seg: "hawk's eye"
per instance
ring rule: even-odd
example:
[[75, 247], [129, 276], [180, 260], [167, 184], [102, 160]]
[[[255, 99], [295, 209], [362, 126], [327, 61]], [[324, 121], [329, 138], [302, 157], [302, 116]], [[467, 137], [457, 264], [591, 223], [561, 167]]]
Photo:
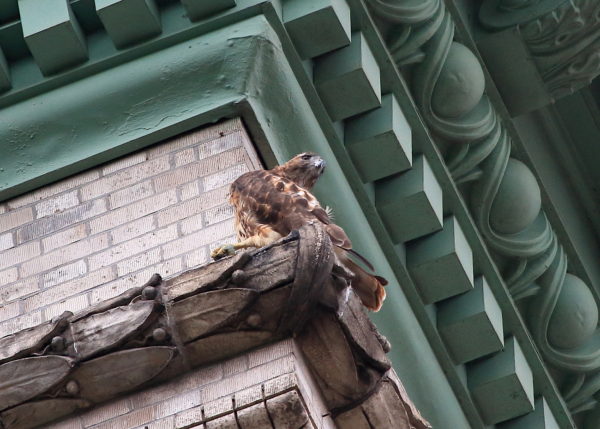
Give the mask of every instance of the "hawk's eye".
[[311, 157], [311, 155], [304, 155], [300, 158], [302, 158], [302, 160], [309, 160]]

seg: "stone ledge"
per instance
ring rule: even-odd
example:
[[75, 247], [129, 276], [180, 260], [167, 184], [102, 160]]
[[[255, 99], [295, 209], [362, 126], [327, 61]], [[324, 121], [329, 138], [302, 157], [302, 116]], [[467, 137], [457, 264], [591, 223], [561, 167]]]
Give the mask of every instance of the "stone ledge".
[[121, 394], [166, 381], [195, 367], [210, 364], [293, 335], [323, 398], [326, 410], [343, 424], [344, 416], [360, 408], [375, 422], [378, 429], [399, 427], [395, 414], [406, 416], [406, 427], [425, 428], [429, 427], [408, 399], [385, 354], [389, 346], [368, 319], [359, 300], [348, 286], [348, 275], [337, 262], [327, 235], [318, 226], [310, 225], [270, 246], [216, 262], [165, 280], [156, 274], [145, 284], [76, 314], [67, 312], [50, 322], [0, 339], [0, 380], [10, 379], [10, 383], [0, 382], [0, 421], [5, 429], [23, 429], [35, 427], [117, 397]]

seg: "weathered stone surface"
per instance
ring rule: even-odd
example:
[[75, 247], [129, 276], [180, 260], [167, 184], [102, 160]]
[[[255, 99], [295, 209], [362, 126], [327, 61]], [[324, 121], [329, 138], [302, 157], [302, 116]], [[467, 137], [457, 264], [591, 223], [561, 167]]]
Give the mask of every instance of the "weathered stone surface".
[[75, 351], [80, 359], [85, 359], [119, 345], [147, 325], [154, 308], [155, 303], [151, 301], [139, 301], [128, 306], [121, 306], [102, 313], [95, 314], [71, 324], [71, 331], [74, 343]]
[[27, 429], [36, 427], [61, 417], [72, 413], [80, 409], [89, 407], [92, 404], [88, 401], [80, 399], [57, 398], [55, 399], [48, 399], [39, 401], [31, 402], [12, 408], [1, 413], [0, 417], [5, 426], [11, 429]]
[[197, 340], [186, 345], [184, 349], [188, 358], [193, 365], [201, 365], [220, 360], [253, 348], [266, 343], [274, 339], [273, 334], [267, 331], [236, 331], [234, 332], [218, 334], [205, 338]]
[[72, 379], [76, 381], [80, 387], [80, 396], [93, 402], [99, 402], [115, 396], [119, 393], [128, 391], [151, 379], [162, 371], [167, 365], [173, 356], [175, 349], [170, 347], [163, 347], [157, 346], [125, 350], [111, 353], [84, 363], [73, 371]]
[[54, 336], [65, 328], [66, 325], [63, 319], [59, 319], [30, 328], [5, 337], [0, 338], [0, 363], [8, 360], [13, 359], [27, 355], [38, 350]]
[[240, 315], [257, 297], [258, 293], [252, 290], [235, 288], [208, 292], [189, 297], [181, 301], [176, 302], [170, 309], [171, 316], [177, 320], [178, 333], [181, 341], [187, 342], [203, 336], [229, 323]]
[[48, 390], [66, 377], [70, 371], [72, 366], [72, 360], [68, 358], [59, 356], [40, 356], [20, 359], [0, 365], [0, 409], [5, 409], [21, 403], [34, 397]]
[[297, 392], [293, 390], [290, 392], [277, 396], [266, 401], [266, 405], [270, 416], [274, 425], [275, 429], [302, 428], [309, 422], [309, 416]]
[[[319, 423], [328, 411], [334, 415], [355, 404], [366, 404], [373, 392], [385, 391], [372, 399], [373, 420], [380, 419], [383, 428], [399, 416], [405, 416], [419, 429], [427, 427], [412, 422], [418, 414], [397, 382], [392, 380], [383, 344], [362, 308], [360, 301], [348, 288], [343, 268], [337, 265], [327, 233], [312, 224], [266, 248], [251, 251], [163, 281], [157, 274], [147, 283], [75, 316], [68, 312], [55, 322], [36, 329], [33, 339], [25, 341], [22, 353], [36, 352], [65, 354], [71, 357], [53, 355], [12, 360], [0, 366], [0, 404], [5, 408], [0, 421], [6, 429], [25, 428], [30, 424], [40, 425], [89, 405], [99, 403], [140, 387], [169, 380], [193, 367], [219, 361], [293, 334], [300, 349], [288, 350], [288, 357], [282, 356], [271, 369], [290, 371], [296, 361], [290, 355], [300, 351], [306, 358], [308, 369], [301, 361], [300, 368], [312, 370], [312, 377], [299, 376], [288, 386], [273, 390], [274, 385], [267, 383], [242, 408], [231, 407], [239, 412], [239, 416], [230, 415], [213, 400], [215, 409], [203, 410], [202, 417], [205, 427], [235, 428], [267, 422], [275, 428], [330, 428], [333, 422]], [[320, 399], [318, 416], [310, 415], [294, 386], [314, 382], [325, 400]], [[250, 367], [252, 387], [268, 370], [256, 357]], [[33, 410], [32, 419], [25, 418], [28, 409]], [[20, 334], [14, 338], [26, 338]]]

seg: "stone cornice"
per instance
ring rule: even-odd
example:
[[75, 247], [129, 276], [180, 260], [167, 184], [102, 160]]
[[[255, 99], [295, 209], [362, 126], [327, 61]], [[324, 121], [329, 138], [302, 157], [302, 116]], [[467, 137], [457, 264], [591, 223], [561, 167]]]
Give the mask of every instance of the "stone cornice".
[[[370, 421], [394, 422], [393, 428], [398, 428], [395, 416], [400, 413], [406, 416], [406, 428], [425, 429], [429, 426], [409, 400], [385, 355], [389, 345], [368, 319], [359, 300], [349, 288], [347, 271], [336, 262], [329, 237], [317, 226], [308, 226], [269, 247], [245, 253], [163, 280], [157, 273], [143, 286], [131, 289], [119, 296], [74, 315], [68, 312], [52, 321], [0, 339], [0, 372], [7, 383], [0, 383], [0, 426], [6, 429], [29, 429], [113, 398], [123, 393], [167, 380], [193, 367], [210, 364], [293, 334], [313, 373], [329, 410], [341, 427], [368, 401], [383, 401], [388, 406], [377, 409]], [[382, 383], [393, 387], [381, 389]]]

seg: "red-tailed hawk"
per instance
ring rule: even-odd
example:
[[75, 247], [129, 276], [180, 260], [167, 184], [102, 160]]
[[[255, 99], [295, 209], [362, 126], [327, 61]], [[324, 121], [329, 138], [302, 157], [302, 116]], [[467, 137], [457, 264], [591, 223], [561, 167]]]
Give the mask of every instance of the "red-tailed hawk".
[[235, 223], [239, 242], [232, 245], [221, 246], [212, 252], [211, 257], [216, 259], [243, 248], [265, 246], [311, 222], [320, 222], [331, 239], [337, 256], [341, 263], [354, 274], [351, 285], [367, 308], [376, 311], [380, 309], [386, 294], [383, 287], [388, 283], [382, 277], [371, 275], [350, 259], [348, 253], [354, 253], [351, 243], [343, 229], [332, 222], [327, 211], [321, 207], [316, 198], [309, 192], [325, 169], [325, 161], [318, 155], [311, 153], [301, 153], [285, 163], [270, 170], [261, 170], [245, 173], [233, 182], [230, 189], [230, 201], [235, 210]]

